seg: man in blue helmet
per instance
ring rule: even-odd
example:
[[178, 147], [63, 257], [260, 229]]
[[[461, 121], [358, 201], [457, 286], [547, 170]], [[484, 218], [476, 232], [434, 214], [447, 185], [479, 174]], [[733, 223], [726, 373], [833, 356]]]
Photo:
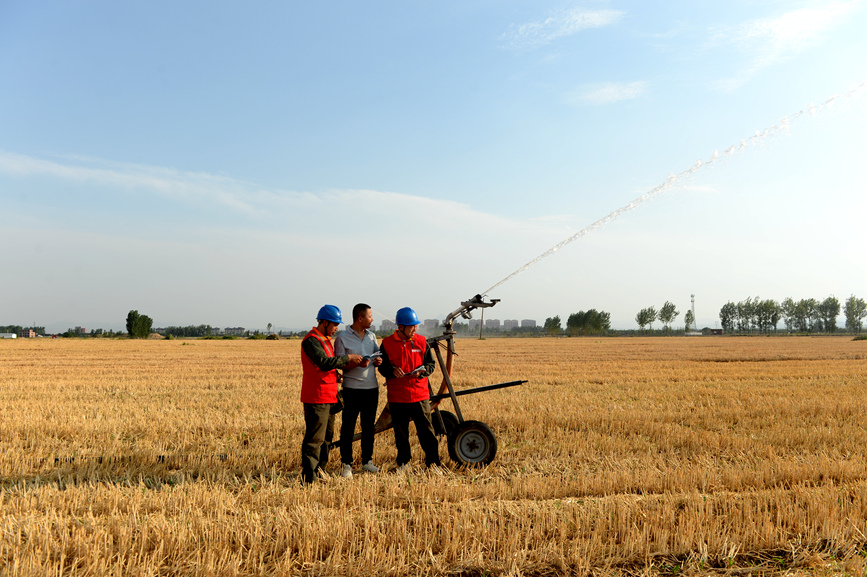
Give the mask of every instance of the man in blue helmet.
[[304, 414], [306, 429], [302, 444], [302, 483], [307, 484], [313, 482], [315, 472], [323, 470], [328, 460], [328, 446], [333, 437], [334, 419], [331, 408], [338, 402], [337, 393], [339, 377], [337, 370], [349, 366], [357, 366], [365, 363], [360, 355], [350, 354], [339, 356], [335, 355], [331, 339], [342, 322], [341, 310], [333, 305], [325, 305], [319, 311], [317, 318], [318, 325], [310, 330], [303, 340], [301, 357], [303, 373], [302, 378], [301, 400], [304, 405]]
[[435, 363], [426, 339], [415, 333], [420, 322], [414, 310], [405, 306], [397, 311], [395, 321], [398, 327], [394, 334], [384, 338], [381, 343], [382, 363], [379, 367], [380, 373], [386, 378], [387, 396], [393, 424], [397, 454], [396, 460], [399, 471], [403, 471], [411, 459], [409, 436], [409, 422], [414, 422], [419, 442], [425, 453], [425, 464], [438, 472], [440, 463], [437, 439], [432, 425], [428, 377], [435, 370]]

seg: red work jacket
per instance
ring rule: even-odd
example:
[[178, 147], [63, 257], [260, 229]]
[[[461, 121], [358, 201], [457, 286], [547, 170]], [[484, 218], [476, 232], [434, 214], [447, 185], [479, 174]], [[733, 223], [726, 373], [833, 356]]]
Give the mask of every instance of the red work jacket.
[[[394, 367], [400, 367], [406, 374], [423, 365], [427, 344], [426, 338], [418, 334], [413, 335], [412, 340], [406, 341], [399, 339], [395, 333], [382, 340], [380, 349], [385, 351], [389, 361]], [[399, 378], [392, 377], [386, 379], [388, 401], [398, 403], [409, 403], [430, 399], [428, 377], [406, 376]]]
[[[338, 375], [336, 370], [323, 371], [309, 358], [302, 348], [301, 357], [303, 373], [302, 380], [301, 399], [302, 403], [337, 403]], [[317, 329], [313, 328], [301, 342], [309, 338], [317, 338], [321, 343], [327, 357], [335, 357], [331, 340], [320, 333]]]

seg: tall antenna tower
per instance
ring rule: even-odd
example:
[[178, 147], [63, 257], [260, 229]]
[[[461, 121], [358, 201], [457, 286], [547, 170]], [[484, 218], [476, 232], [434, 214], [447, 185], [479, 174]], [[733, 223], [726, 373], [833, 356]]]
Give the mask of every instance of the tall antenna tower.
[[695, 295], [691, 293], [691, 308], [693, 319], [694, 329], [698, 330], [697, 329], [697, 320], [695, 310]]

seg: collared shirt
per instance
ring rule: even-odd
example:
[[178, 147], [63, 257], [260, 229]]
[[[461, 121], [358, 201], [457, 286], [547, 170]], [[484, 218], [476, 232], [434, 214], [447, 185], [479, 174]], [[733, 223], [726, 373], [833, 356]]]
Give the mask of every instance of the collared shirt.
[[[361, 338], [350, 325], [344, 330], [338, 333], [335, 338], [335, 354], [339, 356], [350, 354], [358, 354], [363, 357], [368, 356], [380, 350], [374, 333], [367, 328]], [[366, 367], [358, 367], [343, 371], [344, 380], [343, 387], [353, 389], [373, 389], [379, 386], [373, 361]]]

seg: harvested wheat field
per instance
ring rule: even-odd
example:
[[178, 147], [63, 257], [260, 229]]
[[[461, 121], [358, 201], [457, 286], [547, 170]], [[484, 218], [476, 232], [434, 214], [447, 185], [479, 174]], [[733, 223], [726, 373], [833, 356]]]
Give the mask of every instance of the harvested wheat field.
[[[867, 342], [847, 338], [668, 338], [458, 340], [454, 378], [458, 389], [527, 378], [524, 386], [460, 397], [465, 417], [486, 422], [496, 434], [499, 448], [495, 461], [485, 469], [457, 470], [441, 440], [445, 476], [426, 473], [417, 443], [409, 474], [392, 473], [395, 450], [391, 431], [377, 436], [375, 459], [386, 471], [302, 487], [298, 484], [301, 419], [299, 341], [157, 341], [24, 339], [0, 343], [0, 574], [17, 575], [651, 575], [746, 574], [865, 575], [867, 562]], [[336, 472], [339, 459], [335, 450], [328, 469]]]

